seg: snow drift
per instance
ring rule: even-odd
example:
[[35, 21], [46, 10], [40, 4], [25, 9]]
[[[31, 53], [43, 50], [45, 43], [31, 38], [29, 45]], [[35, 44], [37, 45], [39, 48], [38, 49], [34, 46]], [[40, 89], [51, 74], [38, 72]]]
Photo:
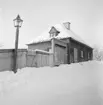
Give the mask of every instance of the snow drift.
[[103, 70], [102, 72], [103, 64], [100, 62], [93, 61], [91, 62], [87, 62], [74, 64], [68, 65], [62, 65], [58, 67], [54, 67], [30, 68], [24, 68], [20, 70], [15, 74], [14, 73], [10, 71], [2, 72], [0, 74], [0, 104], [3, 105], [99, 105], [103, 103], [102, 99], [103, 97]]

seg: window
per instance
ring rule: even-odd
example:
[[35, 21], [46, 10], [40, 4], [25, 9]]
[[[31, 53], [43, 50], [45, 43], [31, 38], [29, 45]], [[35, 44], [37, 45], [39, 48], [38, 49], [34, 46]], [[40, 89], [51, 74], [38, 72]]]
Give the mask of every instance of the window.
[[81, 56], [83, 59], [83, 51], [81, 51]]
[[54, 33], [52, 33], [51, 32], [50, 37], [52, 37], [52, 38], [57, 36], [58, 34], [58, 32]]
[[77, 62], [78, 58], [78, 52], [77, 48], [74, 48], [74, 62]]
[[51, 33], [50, 36], [51, 37], [53, 38], [53, 36], [54, 38], [56, 33]]
[[88, 59], [92, 58], [91, 57], [91, 55], [89, 51], [88, 53]]

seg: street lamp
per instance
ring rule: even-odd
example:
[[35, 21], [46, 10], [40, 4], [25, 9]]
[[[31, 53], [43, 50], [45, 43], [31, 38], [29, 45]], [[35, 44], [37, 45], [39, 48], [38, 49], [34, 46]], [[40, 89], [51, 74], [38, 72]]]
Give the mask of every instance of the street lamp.
[[14, 21], [14, 27], [16, 27], [16, 35], [15, 44], [14, 57], [14, 65], [13, 70], [15, 74], [17, 71], [17, 59], [18, 47], [18, 43], [19, 33], [19, 29], [22, 25], [23, 20], [21, 19], [19, 15], [15, 18], [17, 19], [12, 20]]

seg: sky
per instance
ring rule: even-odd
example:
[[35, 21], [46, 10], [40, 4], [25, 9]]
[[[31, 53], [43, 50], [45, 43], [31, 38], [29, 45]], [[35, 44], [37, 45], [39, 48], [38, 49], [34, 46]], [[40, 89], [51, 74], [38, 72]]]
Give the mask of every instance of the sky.
[[23, 23], [21, 29], [20, 27], [19, 40], [19, 48], [23, 48], [28, 47], [25, 45], [33, 41], [33, 39], [39, 35], [45, 30], [53, 25], [65, 22], [70, 22], [71, 24], [71, 29], [78, 35], [86, 42], [90, 45], [92, 45], [92, 46], [96, 44], [103, 46], [103, 28], [102, 30], [103, 24], [103, 1], [101, 0], [0, 0], [0, 42], [1, 48], [14, 48], [15, 44], [15, 38], [16, 30], [13, 23], [13, 19], [19, 14], [23, 20]]

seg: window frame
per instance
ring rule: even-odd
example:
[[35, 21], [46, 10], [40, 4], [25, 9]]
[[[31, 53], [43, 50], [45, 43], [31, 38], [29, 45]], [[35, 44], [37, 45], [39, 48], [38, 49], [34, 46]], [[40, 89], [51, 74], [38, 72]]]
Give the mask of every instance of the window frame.
[[84, 56], [84, 51], [82, 49], [80, 55], [82, 59]]

